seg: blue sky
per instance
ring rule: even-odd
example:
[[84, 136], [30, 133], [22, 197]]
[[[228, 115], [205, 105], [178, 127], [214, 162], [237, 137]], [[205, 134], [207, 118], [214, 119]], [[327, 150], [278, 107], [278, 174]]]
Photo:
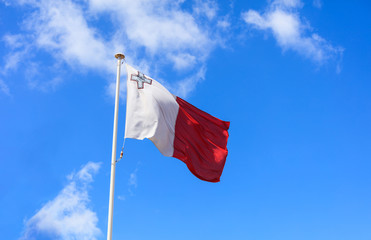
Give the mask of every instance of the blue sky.
[[[371, 178], [369, 173], [371, 156], [371, 71], [369, 66], [371, 54], [370, 4], [367, 0], [354, 2], [315, 0], [230, 1], [110, 0], [1, 0], [0, 5], [0, 192], [0, 228], [2, 239], [91, 239], [106, 239], [116, 66], [115, 52], [125, 52], [127, 62], [163, 84], [172, 92], [212, 115], [231, 122], [228, 157], [220, 183], [203, 182], [192, 175], [181, 161], [162, 156], [150, 141], [127, 140], [123, 160], [117, 164], [116, 175], [113, 239], [181, 239], [349, 240], [371, 239]], [[118, 135], [118, 147], [123, 143], [125, 111], [125, 84], [121, 84]], [[127, 79], [123, 68], [122, 83]]]

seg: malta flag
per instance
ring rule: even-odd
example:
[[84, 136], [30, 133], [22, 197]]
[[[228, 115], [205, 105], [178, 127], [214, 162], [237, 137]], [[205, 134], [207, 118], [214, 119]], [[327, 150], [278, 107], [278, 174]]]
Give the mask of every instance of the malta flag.
[[228, 132], [230, 123], [214, 117], [204, 112], [178, 97], [172, 94], [158, 82], [128, 65], [126, 65], [127, 69], [127, 104], [126, 119], [125, 138], [143, 139], [147, 138], [151, 140], [163, 155], [171, 157], [177, 158], [184, 162], [192, 173], [201, 180], [212, 182], [219, 182], [225, 163], [228, 152], [227, 148]]

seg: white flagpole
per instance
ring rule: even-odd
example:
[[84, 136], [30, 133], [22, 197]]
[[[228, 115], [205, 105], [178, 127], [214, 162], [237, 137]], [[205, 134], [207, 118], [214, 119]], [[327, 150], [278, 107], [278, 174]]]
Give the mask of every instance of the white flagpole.
[[110, 186], [109, 207], [108, 221], [107, 240], [112, 240], [112, 233], [113, 213], [114, 194], [115, 176], [116, 159], [117, 137], [117, 128], [118, 116], [119, 98], [120, 82], [120, 78], [121, 62], [125, 57], [123, 54], [119, 53], [114, 56], [117, 58], [117, 69], [116, 90], [115, 101], [114, 122], [113, 137], [112, 146], [111, 171]]

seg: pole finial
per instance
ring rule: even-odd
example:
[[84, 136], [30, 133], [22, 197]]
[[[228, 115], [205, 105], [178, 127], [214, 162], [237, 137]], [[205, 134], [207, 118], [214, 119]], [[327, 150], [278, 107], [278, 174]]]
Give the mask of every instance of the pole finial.
[[125, 57], [125, 55], [121, 53], [117, 53], [116, 55], [115, 53], [115, 58], [119, 59], [120, 60], [124, 59]]

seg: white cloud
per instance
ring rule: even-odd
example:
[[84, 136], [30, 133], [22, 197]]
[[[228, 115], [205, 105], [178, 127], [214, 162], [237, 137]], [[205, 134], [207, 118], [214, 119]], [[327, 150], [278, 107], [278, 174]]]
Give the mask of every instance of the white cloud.
[[214, 19], [217, 16], [218, 6], [215, 1], [207, 0], [196, 0], [194, 5], [193, 7], [193, 11], [198, 15], [203, 15], [207, 17], [210, 20]]
[[[89, 183], [93, 181], [93, 174], [97, 173], [100, 167], [100, 163], [96, 163], [90, 162], [84, 166], [76, 175], [77, 179], [78, 179], [84, 182]], [[73, 180], [73, 177], [72, 178]]]
[[110, 69], [112, 57], [110, 55], [108, 45], [112, 46], [112, 44], [106, 42], [97, 35], [95, 28], [89, 27], [84, 15], [83, 8], [70, 0], [56, 0], [52, 1], [42, 0], [32, 5], [37, 9], [31, 17], [27, 19], [27, 28], [34, 33], [36, 37], [35, 42], [37, 47], [44, 49], [50, 53], [56, 58], [60, 58], [72, 65], [77, 64], [85, 67], [106, 70]]
[[189, 92], [193, 91], [197, 83], [198, 83], [204, 80], [205, 78], [206, 71], [206, 67], [204, 66], [202, 66], [195, 74], [183, 80], [178, 82], [176, 86], [173, 90], [176, 95], [179, 96], [183, 97], [187, 95]]
[[46, 92], [55, 91], [57, 87], [61, 84], [62, 84], [63, 80], [61, 77], [55, 77], [50, 80], [44, 81], [38, 81], [37, 79], [29, 78], [28, 81], [28, 86], [32, 89], [37, 89], [43, 92]]
[[273, 5], [271, 6], [282, 8], [291, 8], [300, 7], [302, 4], [300, 0], [274, 0], [271, 4]]
[[[177, 61], [178, 57], [187, 54], [191, 56], [190, 61], [183, 66], [186, 68], [197, 63], [193, 60], [204, 61], [215, 43], [209, 33], [209, 29], [200, 23], [191, 13], [181, 9], [181, 1], [161, 0], [139, 0], [135, 1], [125, 0], [120, 1], [108, 0], [88, 0], [91, 11], [98, 15], [107, 12], [115, 16], [116, 23], [120, 26], [120, 32], [123, 33], [120, 37], [126, 45], [131, 47], [127, 49], [131, 56], [136, 55], [135, 58], [140, 58], [145, 57], [152, 61], [155, 59], [160, 62], [169, 61], [173, 63], [177, 69], [184, 65], [179, 65]], [[145, 52], [140, 55], [133, 52], [144, 47]], [[166, 57], [164, 59], [160, 59], [156, 56]]]
[[[118, 51], [126, 53], [128, 63], [151, 66], [151, 71], [156, 71], [160, 68], [171, 64], [176, 71], [180, 71], [184, 76], [183, 78], [189, 78], [189, 73], [200, 70], [200, 65], [204, 65], [210, 53], [220, 40], [213, 28], [217, 27], [218, 14], [216, 1], [196, 1], [193, 9], [186, 10], [181, 8], [184, 1], [160, 0], [139, 0], [135, 1], [125, 0], [118, 1], [114, 0], [87, 0], [83, 1], [63, 0], [56, 0], [52, 1], [46, 0], [16, 0], [10, 5], [15, 6], [27, 6], [32, 12], [24, 21], [21, 33], [13, 35], [14, 39], [9, 35], [7, 41], [18, 47], [17, 37], [27, 38], [27, 42], [23, 44], [23, 49], [26, 49], [36, 57], [39, 51], [49, 53], [56, 62], [65, 62], [71, 67], [77, 69], [81, 72], [81, 68], [108, 73], [110, 82], [114, 81], [115, 65], [113, 55]], [[20, 49], [11, 51], [13, 58], [8, 60], [8, 69], [15, 69], [19, 64]], [[108, 16], [112, 24], [108, 30], [100, 28], [95, 23]], [[42, 84], [41, 82], [34, 87], [43, 90]], [[219, 26], [226, 26], [226, 22], [220, 22]]]
[[23, 46], [24, 44], [24, 40], [22, 36], [23, 35], [17, 34], [13, 35], [11, 34], [8, 34], [4, 35], [3, 39], [6, 44], [12, 48], [18, 48]]
[[7, 84], [1, 79], [0, 80], [0, 92], [4, 93], [6, 95], [10, 96], [10, 90]]
[[298, 10], [303, 4], [298, 0], [274, 0], [269, 6], [265, 12], [261, 14], [254, 10], [249, 10], [246, 12], [242, 13], [242, 17], [247, 24], [257, 29], [272, 32], [279, 46], [280, 46], [285, 50], [291, 49], [308, 58], [320, 64], [331, 58], [337, 57], [341, 57], [343, 50], [341, 47], [334, 47], [326, 40], [315, 33], [313, 33], [307, 23], [303, 22], [300, 17]]
[[[12, 6], [19, 6], [27, 5], [32, 11], [24, 20], [20, 33], [16, 34], [7, 34], [2, 38], [9, 47], [10, 51], [4, 58], [4, 67], [0, 70], [3, 75], [8, 74], [10, 70], [17, 70], [22, 60], [25, 64], [21, 67], [30, 88], [40, 90], [46, 92], [53, 90], [62, 83], [64, 78], [62, 72], [61, 67], [65, 62], [73, 69], [77, 69], [82, 72], [86, 69], [92, 69], [107, 73], [114, 74], [114, 65], [109, 50], [115, 51], [111, 44], [105, 42], [96, 34], [95, 29], [89, 27], [84, 15], [82, 6], [70, 0], [57, 0], [53, 1], [43, 0], [38, 1], [30, 0], [17, 0], [11, 3]], [[37, 58], [40, 53], [44, 55], [46, 53], [50, 55], [52, 61], [42, 61]]]
[[136, 188], [138, 183], [137, 180], [137, 174], [138, 168], [136, 168], [130, 175], [129, 181], [128, 184], [130, 188], [132, 186]]
[[168, 56], [174, 63], [174, 67], [179, 70], [188, 68], [192, 66], [197, 62], [196, 57], [190, 54], [186, 53], [182, 54], [174, 54], [176, 55], [169, 54]]
[[129, 186], [132, 186], [137, 187], [137, 177], [136, 173], [131, 173], [130, 175], [129, 182]]
[[5, 57], [6, 59], [6, 61], [5, 65], [2, 70], [2, 73], [5, 74], [10, 70], [16, 69], [21, 61], [23, 56], [25, 55], [26, 51], [15, 51], [10, 54], [9, 54]]
[[126, 197], [122, 195], [119, 195], [118, 198], [119, 200], [124, 201], [126, 200]]
[[317, 8], [321, 8], [322, 6], [322, 1], [320, 0], [313, 0], [313, 6]]
[[32, 217], [26, 221], [24, 233], [20, 240], [37, 239], [37, 236], [48, 236], [54, 239], [69, 240], [79, 239], [84, 240], [94, 240], [101, 235], [101, 231], [97, 226], [98, 219], [96, 213], [88, 207], [89, 200], [88, 189], [89, 185], [93, 180], [93, 175], [99, 170], [100, 164], [98, 163], [88, 162], [79, 172], [68, 175], [69, 184], [52, 200], [48, 202]]
[[223, 29], [226, 29], [230, 27], [231, 25], [230, 21], [226, 18], [220, 20], [218, 20], [217, 25], [217, 26]]
[[11, 34], [8, 34], [4, 35], [2, 40], [3, 40], [7, 47], [11, 50], [10, 53], [6, 54], [4, 58], [5, 63], [1, 70], [0, 70], [3, 75], [5, 75], [11, 70], [13, 70], [17, 68], [22, 59], [25, 59], [28, 53], [29, 49], [29, 45], [22, 35], [18, 34], [13, 35]]

